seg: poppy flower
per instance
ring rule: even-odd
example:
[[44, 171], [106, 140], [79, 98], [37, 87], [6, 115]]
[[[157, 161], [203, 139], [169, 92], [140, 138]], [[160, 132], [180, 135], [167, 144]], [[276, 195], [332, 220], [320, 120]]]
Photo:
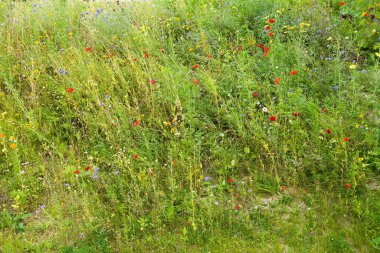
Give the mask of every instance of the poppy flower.
[[72, 93], [74, 90], [75, 89], [71, 87], [67, 89], [67, 92]]
[[286, 186], [283, 185], [280, 187], [282, 191], [285, 191], [286, 190]]
[[112, 59], [114, 55], [114, 53], [110, 53], [109, 58], [111, 58]]
[[262, 48], [263, 47], [263, 43], [262, 45], [261, 43], [257, 45], [257, 47]]
[[341, 1], [340, 4], [340, 6], [344, 6], [345, 4], [345, 2]]
[[270, 30], [270, 26], [268, 25], [266, 26], [265, 27], [266, 30]]
[[274, 35], [273, 31], [270, 31], [268, 35], [270, 36], [268, 37], [272, 37]]
[[272, 24], [276, 22], [275, 21], [274, 19], [271, 19], [267, 21]]
[[211, 53], [210, 55], [209, 53], [207, 56], [208, 59], [211, 59], [212, 57]]
[[362, 15], [362, 16], [367, 17], [369, 16], [369, 13], [368, 12], [364, 12]]
[[346, 183], [345, 186], [346, 189], [350, 189], [351, 187], [352, 186], [348, 183]]
[[85, 50], [85, 51], [89, 53], [91, 50], [91, 48], [90, 47], [86, 47]]
[[258, 95], [258, 92], [253, 92], [252, 96], [253, 94], [253, 97], [258, 97], [259, 93]]
[[145, 53], [144, 56], [144, 58], [149, 58], [149, 54], [147, 53]]
[[269, 52], [270, 49], [268, 48], [270, 47], [264, 46], [264, 52]]
[[134, 159], [137, 159], [138, 157], [137, 153], [136, 155], [135, 153], [133, 156]]
[[194, 79], [193, 82], [196, 86], [199, 82], [199, 80], [198, 79]]
[[296, 70], [292, 70], [291, 72], [290, 70], [290, 75], [296, 75], [298, 71]]
[[149, 82], [151, 85], [155, 84], [157, 82], [153, 79], [152, 78]]
[[281, 80], [282, 79], [278, 77], [274, 79], [274, 81], [275, 85], [279, 85], [279, 84]]
[[136, 127], [140, 125], [140, 121], [138, 120], [137, 119], [134, 123], [135, 128]]
[[197, 65], [196, 63], [193, 67], [194, 69], [198, 69], [199, 67], [198, 63]]
[[350, 140], [349, 137], [344, 137], [343, 140], [344, 141], [346, 142]]
[[228, 180], [229, 183], [232, 183], [233, 181], [232, 177], [231, 179], [230, 177]]
[[87, 171], [89, 171], [91, 167], [92, 166], [88, 166], [84, 169]]
[[331, 134], [332, 133], [331, 129], [327, 129], [324, 131], [328, 134]]
[[293, 111], [292, 116], [297, 117], [301, 116], [300, 115], [300, 113], [298, 112], [294, 112]]
[[79, 174], [79, 170], [77, 170], [79, 169], [75, 170], [75, 174]]
[[272, 122], [276, 121], [276, 116], [272, 116], [274, 115], [270, 116], [269, 120], [270, 118], [270, 122], [271, 120]]

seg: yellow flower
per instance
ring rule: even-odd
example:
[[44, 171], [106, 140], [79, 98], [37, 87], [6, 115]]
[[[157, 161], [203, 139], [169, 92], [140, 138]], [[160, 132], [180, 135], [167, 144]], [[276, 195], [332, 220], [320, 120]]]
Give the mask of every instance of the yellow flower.
[[357, 124], [356, 123], [355, 128], [359, 128], [359, 124]]
[[359, 157], [358, 160], [360, 162], [362, 162], [364, 159], [364, 157]]
[[363, 114], [359, 114], [359, 118], [363, 118], [365, 116]]
[[354, 64], [353, 64], [348, 67], [351, 69], [356, 69], [357, 66]]
[[17, 145], [15, 144], [17, 143], [12, 143], [11, 145], [10, 143], [10, 147], [13, 151], [15, 149]]

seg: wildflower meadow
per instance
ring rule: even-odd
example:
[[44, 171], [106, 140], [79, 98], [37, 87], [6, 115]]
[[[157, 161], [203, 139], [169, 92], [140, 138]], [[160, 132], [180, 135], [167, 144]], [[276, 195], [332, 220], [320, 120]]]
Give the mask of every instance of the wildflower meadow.
[[380, 252], [380, 148], [379, 144], [380, 74], [380, 0], [374, 0], [86, 0], [30, 0], [22, 1], [0, 0], [0, 252], [62, 252], [67, 253], [132, 252]]

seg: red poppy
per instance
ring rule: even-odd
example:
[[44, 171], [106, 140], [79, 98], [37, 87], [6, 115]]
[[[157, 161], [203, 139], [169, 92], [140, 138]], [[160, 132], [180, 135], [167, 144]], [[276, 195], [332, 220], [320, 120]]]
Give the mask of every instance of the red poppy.
[[151, 85], [155, 84], [157, 82], [153, 79], [152, 79], [149, 81]]
[[290, 75], [296, 75], [298, 71], [296, 70], [292, 70], [291, 72], [290, 70]]
[[137, 119], [134, 123], [135, 128], [136, 127], [140, 125], [140, 121], [138, 120]]
[[364, 17], [368, 17], [369, 15], [368, 11], [367, 13], [366, 11], [363, 15]]
[[86, 47], [85, 50], [85, 51], [89, 53], [91, 50], [91, 48], [90, 47]]
[[200, 68], [199, 67], [198, 63], [197, 65], [196, 63], [193, 67], [196, 69]]
[[263, 43], [262, 45], [261, 43], [257, 45], [257, 47], [262, 48], [263, 47]]
[[75, 89], [71, 87], [67, 89], [67, 92], [72, 93], [74, 90]]
[[145, 53], [144, 56], [144, 58], [149, 58], [149, 54], [147, 53]]
[[273, 23], [275, 23], [275, 20], [274, 19], [271, 19], [267, 21], [272, 24]]
[[286, 186], [282, 185], [284, 186], [281, 186], [281, 190], [284, 191], [286, 190]]
[[253, 94], [253, 97], [258, 97], [259, 93], [258, 95], [258, 92], [253, 92], [252, 96]]
[[212, 57], [211, 53], [210, 55], [209, 53], [207, 56], [208, 59], [211, 59]]
[[270, 26], [268, 25], [266, 26], [265, 27], [266, 30], [270, 30]]
[[112, 59], [114, 55], [114, 53], [110, 53], [109, 57]]
[[345, 186], [346, 189], [350, 189], [351, 187], [352, 186], [348, 183], [346, 183]]
[[134, 159], [137, 159], [138, 157], [137, 153], [136, 155], [135, 153], [133, 156]]
[[292, 116], [297, 117], [301, 116], [300, 115], [300, 113], [298, 112], [294, 112], [293, 111]]
[[269, 52], [270, 49], [268, 48], [270, 47], [264, 46], [264, 52]]
[[228, 180], [229, 183], [232, 183], [233, 181], [232, 177], [231, 179], [230, 177]]
[[79, 170], [77, 170], [79, 169], [75, 170], [75, 174], [79, 174]]
[[91, 167], [92, 166], [88, 166], [84, 169], [87, 171], [89, 171]]
[[237, 49], [239, 51], [243, 50], [243, 46], [241, 45], [239, 45]]
[[344, 141], [346, 142], [350, 140], [349, 137], [344, 137], [343, 140]]
[[279, 84], [281, 80], [282, 79], [278, 77], [274, 79], [274, 81], [275, 85], [279, 85]]
[[331, 129], [327, 129], [324, 131], [328, 134], [331, 134], [332, 133]]
[[270, 31], [268, 35], [270, 36], [268, 37], [272, 37], [274, 35], [273, 31]]
[[272, 122], [276, 121], [276, 116], [272, 116], [274, 115], [270, 116], [269, 120], [270, 118], [270, 122], [271, 120]]
[[264, 52], [263, 55], [265, 57], [269, 56], [268, 55], [268, 52]]
[[340, 7], [341, 6], [345, 5], [345, 2], [341, 1], [340, 3]]
[[194, 79], [193, 82], [196, 86], [199, 82], [199, 80], [198, 79]]

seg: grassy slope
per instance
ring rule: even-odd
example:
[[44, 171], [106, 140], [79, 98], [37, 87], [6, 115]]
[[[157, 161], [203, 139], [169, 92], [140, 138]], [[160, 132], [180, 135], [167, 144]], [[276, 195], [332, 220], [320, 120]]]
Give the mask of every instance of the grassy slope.
[[[0, 2], [0, 147], [0, 251], [9, 252], [35, 251], [40, 252], [124, 252], [135, 251], [274, 252], [373, 252], [380, 248], [380, 221], [378, 124], [379, 36], [379, 4], [375, 1], [347, 1], [343, 7], [336, 1], [288, 1], [168, 0], [151, 3], [82, 3], [78, 1], [43, 1], [34, 7], [32, 2], [22, 3]], [[270, 25], [275, 36], [269, 37], [265, 27], [272, 17], [276, 22]], [[269, 47], [267, 58], [258, 44]], [[273, 82], [275, 78], [281, 78], [278, 85]], [[290, 75], [290, 70], [297, 70], [297, 74]]]

